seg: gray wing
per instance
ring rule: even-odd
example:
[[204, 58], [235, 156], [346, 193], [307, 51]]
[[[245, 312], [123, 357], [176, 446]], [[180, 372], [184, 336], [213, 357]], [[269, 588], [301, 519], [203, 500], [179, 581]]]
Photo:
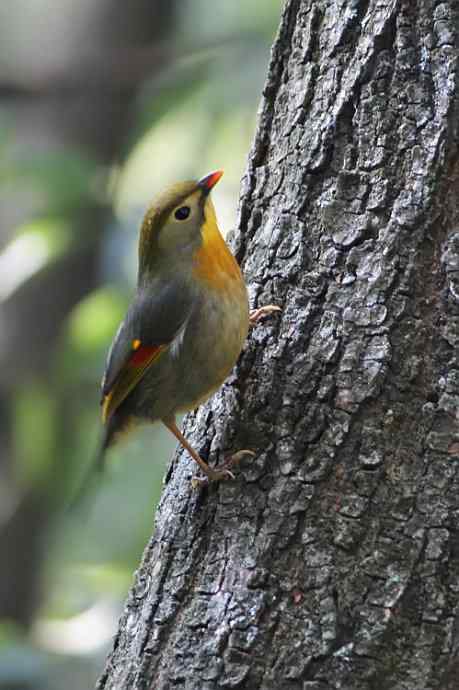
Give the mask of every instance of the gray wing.
[[156, 284], [147, 289], [139, 290], [129, 308], [127, 313], [116, 334], [109, 351], [105, 371], [102, 382], [102, 400], [110, 393], [132, 357], [134, 352], [133, 343], [140, 341], [141, 347], [152, 348], [171, 345], [176, 337], [183, 332], [197, 298], [187, 285], [177, 281], [166, 284]]

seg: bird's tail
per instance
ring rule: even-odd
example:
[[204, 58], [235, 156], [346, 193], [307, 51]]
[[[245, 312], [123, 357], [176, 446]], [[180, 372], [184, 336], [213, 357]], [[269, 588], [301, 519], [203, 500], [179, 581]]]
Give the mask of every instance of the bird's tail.
[[107, 426], [102, 437], [96, 454], [94, 460], [90, 463], [85, 471], [76, 491], [70, 501], [69, 508], [70, 511], [77, 510], [85, 504], [88, 499], [92, 496], [99, 485], [102, 477], [105, 466], [105, 462], [106, 452], [110, 444], [111, 436], [109, 428]]

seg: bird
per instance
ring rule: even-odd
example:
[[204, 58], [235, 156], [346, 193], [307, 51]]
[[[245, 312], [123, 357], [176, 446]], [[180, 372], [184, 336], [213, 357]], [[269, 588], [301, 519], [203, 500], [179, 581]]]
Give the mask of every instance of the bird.
[[229, 465], [246, 453], [254, 455], [253, 451], [240, 451], [221, 467], [210, 467], [186, 439], [177, 425], [176, 415], [196, 408], [205, 401], [222, 385], [238, 359], [250, 326], [267, 314], [280, 310], [274, 304], [250, 311], [247, 288], [240, 268], [220, 232], [210, 193], [224, 173], [218, 169], [198, 179], [173, 184], [160, 193], [147, 210], [140, 228], [137, 285], [131, 303], [110, 347], [101, 386], [101, 399], [103, 431], [97, 465], [102, 470], [106, 452], [126, 433], [140, 424], [162, 422], [201, 468], [204, 482], [235, 478]]

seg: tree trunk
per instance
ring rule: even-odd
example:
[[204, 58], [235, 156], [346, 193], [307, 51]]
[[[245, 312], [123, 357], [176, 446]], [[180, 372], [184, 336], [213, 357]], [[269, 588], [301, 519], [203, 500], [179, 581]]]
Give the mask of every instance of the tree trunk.
[[99, 689], [142, 690], [237, 688], [247, 690], [403, 689], [412, 690], [458, 688], [459, 492], [458, 366], [459, 294], [457, 44], [457, 4], [451, 0], [368, 0], [288, 0], [273, 50], [255, 141], [243, 187], [237, 250], [255, 305], [274, 302], [284, 310], [253, 330], [233, 377], [211, 401], [186, 421], [186, 433], [199, 450], [219, 459], [228, 449], [253, 448], [257, 458], [243, 462], [236, 480], [195, 491], [188, 480], [195, 468], [186, 453], [179, 452], [167, 476], [154, 532], [137, 573]]

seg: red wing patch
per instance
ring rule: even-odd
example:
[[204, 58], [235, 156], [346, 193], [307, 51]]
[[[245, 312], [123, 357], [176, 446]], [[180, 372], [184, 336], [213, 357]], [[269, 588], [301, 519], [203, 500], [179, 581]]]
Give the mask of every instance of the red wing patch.
[[142, 346], [139, 340], [132, 341], [132, 351], [114, 382], [112, 387], [104, 397], [102, 401], [102, 419], [105, 424], [109, 418], [124, 400], [141, 379], [145, 372], [167, 346], [166, 345], [154, 346]]
[[146, 361], [150, 360], [158, 353], [162, 350], [164, 346], [138, 346], [133, 353], [127, 362], [128, 366], [132, 366], [137, 367], [143, 366]]

